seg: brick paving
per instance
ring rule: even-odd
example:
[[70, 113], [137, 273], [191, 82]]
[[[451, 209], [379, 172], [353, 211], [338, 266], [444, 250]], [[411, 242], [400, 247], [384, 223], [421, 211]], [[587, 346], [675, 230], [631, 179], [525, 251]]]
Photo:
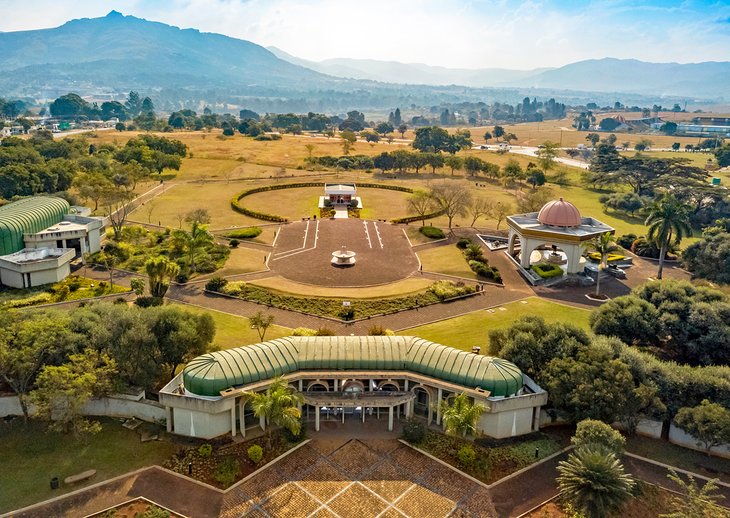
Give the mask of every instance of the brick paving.
[[156, 467], [148, 468], [36, 507], [28, 511], [9, 515], [20, 518], [80, 516], [97, 512], [135, 497], [141, 496], [191, 518], [219, 516], [225, 518], [252, 517], [303, 517], [326, 516], [347, 518], [380, 517], [497, 517], [489, 490], [396, 441], [391, 439], [315, 439], [251, 478], [225, 491], [215, 490]]

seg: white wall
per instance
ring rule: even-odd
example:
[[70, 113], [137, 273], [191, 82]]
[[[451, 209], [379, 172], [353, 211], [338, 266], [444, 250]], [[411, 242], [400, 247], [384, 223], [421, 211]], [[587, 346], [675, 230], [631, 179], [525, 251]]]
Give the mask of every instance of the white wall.
[[209, 439], [217, 437], [231, 432], [231, 411], [226, 411], [215, 414], [204, 412], [193, 411], [182, 408], [173, 408], [173, 432], [181, 435]]
[[[135, 417], [141, 420], [152, 422], [166, 421], [166, 412], [164, 407], [156, 402], [148, 400], [134, 401], [127, 399], [119, 399], [110, 397], [106, 398], [96, 399], [89, 402], [82, 411], [83, 415], [96, 416], [123, 417]], [[17, 396], [8, 396], [4, 397], [0, 397], [0, 417], [4, 417], [10, 415], [22, 415], [22, 410]], [[30, 413], [32, 416], [35, 412], [34, 407], [30, 406]]]
[[[669, 431], [669, 441], [674, 444], [684, 447], [701, 451], [705, 451], [703, 444], [698, 445], [698, 441], [692, 436], [688, 434], [683, 430], [672, 424]], [[713, 455], [726, 458], [730, 458], [730, 444], [718, 447], [714, 447], [710, 450]]]
[[494, 438], [503, 438], [526, 434], [532, 432], [532, 424], [533, 408], [527, 408], [515, 410], [507, 411], [496, 413], [485, 413], [481, 416], [477, 425], [478, 429], [487, 435]]

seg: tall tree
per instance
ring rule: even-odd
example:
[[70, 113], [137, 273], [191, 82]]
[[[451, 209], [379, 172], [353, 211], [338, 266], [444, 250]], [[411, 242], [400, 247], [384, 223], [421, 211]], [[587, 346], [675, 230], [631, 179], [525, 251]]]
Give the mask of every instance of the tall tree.
[[595, 295], [600, 296], [600, 279], [602, 270], [607, 267], [607, 258], [608, 254], [621, 249], [613, 240], [613, 235], [609, 232], [605, 232], [589, 241], [583, 243], [584, 249], [590, 253], [593, 252], [600, 254], [600, 258], [598, 272], [596, 280], [596, 290]]
[[425, 217], [436, 209], [436, 203], [431, 193], [421, 190], [416, 190], [407, 198], [408, 212], [420, 216], [422, 222], [422, 226], [425, 226]]
[[723, 496], [718, 494], [718, 479], [709, 480], [700, 488], [694, 477], [690, 475], [686, 478], [680, 477], [674, 469], [670, 469], [667, 477], [681, 488], [679, 495], [673, 495], [671, 501], [671, 513], [660, 515], [660, 518], [727, 518], [728, 514], [725, 509], [720, 508], [717, 503]]
[[730, 410], [705, 398], [698, 407], [680, 409], [675, 418], [677, 425], [698, 440], [698, 444], [702, 444], [709, 456], [712, 447], [730, 443]]
[[38, 416], [50, 421], [49, 429], [64, 432], [73, 431], [76, 436], [85, 433], [95, 433], [101, 430], [101, 425], [97, 422], [92, 422], [82, 417], [82, 410], [91, 398], [105, 395], [111, 391], [113, 377], [116, 371], [116, 362], [106, 354], [87, 348], [83, 353], [71, 355], [68, 362], [58, 366], [51, 365], [45, 366], [38, 376], [35, 389], [31, 392], [31, 398], [36, 407]]
[[274, 315], [269, 314], [265, 314], [260, 310], [249, 318], [251, 328], [256, 329], [257, 332], [261, 341], [263, 341], [267, 330], [273, 323], [275, 319]]
[[657, 277], [662, 280], [663, 267], [667, 249], [671, 243], [679, 244], [684, 237], [691, 236], [692, 232], [690, 225], [688, 207], [675, 198], [672, 194], [666, 194], [650, 207], [645, 223], [648, 227], [647, 237], [657, 243], [660, 247], [659, 264]]
[[190, 271], [196, 272], [195, 258], [198, 251], [212, 245], [215, 241], [213, 235], [207, 230], [207, 226], [196, 221], [193, 221], [189, 232], [182, 230], [175, 230], [173, 233], [173, 238], [183, 244], [187, 252], [188, 256]]
[[460, 393], [454, 397], [451, 402], [444, 400], [440, 402], [442, 421], [447, 434], [465, 436], [476, 433], [476, 427], [479, 417], [485, 412], [485, 408], [480, 404], [472, 402], [465, 393]]
[[452, 230], [453, 218], [457, 216], [462, 216], [466, 214], [466, 211], [471, 201], [471, 194], [468, 188], [464, 185], [460, 183], [446, 183], [432, 187], [431, 194], [439, 207], [448, 218], [448, 226], [450, 233]]
[[271, 437], [273, 426], [281, 427], [290, 431], [293, 435], [298, 436], [301, 431], [301, 412], [298, 407], [303, 403], [304, 399], [301, 393], [296, 392], [283, 378], [276, 378], [264, 392], [250, 392], [245, 394], [253, 411], [255, 416], [263, 420], [266, 426], [265, 433], [268, 446], [270, 449], [272, 444]]
[[542, 145], [535, 153], [538, 158], [539, 163], [541, 167], [545, 172], [549, 172], [555, 165], [555, 160], [559, 155], [559, 144], [551, 141], [545, 141]]
[[180, 270], [179, 266], [175, 263], [163, 256], [157, 256], [147, 260], [145, 264], [145, 270], [149, 279], [149, 290], [152, 297], [161, 298], [166, 294], [171, 280], [176, 277]]

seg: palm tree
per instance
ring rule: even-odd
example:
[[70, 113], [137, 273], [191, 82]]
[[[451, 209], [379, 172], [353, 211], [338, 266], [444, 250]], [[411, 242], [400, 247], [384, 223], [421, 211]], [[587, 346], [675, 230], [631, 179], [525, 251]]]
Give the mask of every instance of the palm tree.
[[207, 230], [207, 226], [196, 221], [193, 221], [190, 232], [179, 230], [175, 231], [173, 237], [185, 247], [189, 256], [190, 273], [195, 272], [195, 255], [198, 249], [214, 244], [214, 236]]
[[180, 268], [176, 263], [172, 262], [163, 256], [157, 256], [147, 260], [145, 264], [145, 270], [149, 279], [149, 289], [152, 297], [163, 298], [168, 289], [170, 281], [179, 273]]
[[464, 437], [468, 434], [474, 434], [476, 431], [476, 424], [478, 419], [485, 410], [484, 406], [471, 402], [465, 392], [454, 397], [452, 404], [445, 400], [440, 402], [443, 423], [447, 433], [453, 435], [460, 435]]
[[570, 455], [566, 461], [561, 461], [557, 469], [560, 474], [557, 479], [561, 492], [575, 507], [579, 511], [588, 518], [603, 518], [620, 510], [630, 496], [635, 483], [632, 477], [626, 474], [622, 465], [615, 454], [604, 448], [592, 446], [580, 448]]
[[296, 391], [282, 378], [278, 376], [264, 392], [249, 392], [245, 394], [249, 399], [251, 407], [255, 416], [264, 419], [267, 442], [269, 448], [271, 448], [271, 432], [273, 426], [283, 427], [291, 432], [295, 437], [301, 433], [301, 412], [298, 407], [305, 401], [302, 394]]
[[692, 232], [689, 220], [688, 207], [671, 194], [667, 194], [651, 206], [645, 224], [648, 228], [647, 238], [656, 242], [660, 248], [658, 273], [657, 278], [662, 279], [663, 266], [666, 253], [669, 246], [673, 243], [678, 245], [684, 237], [690, 236]]
[[589, 252], [596, 252], [600, 254], [601, 258], [599, 265], [596, 283], [596, 290], [595, 294], [597, 297], [600, 293], [600, 278], [601, 270], [607, 267], [607, 255], [612, 252], [619, 250], [619, 248], [613, 240], [613, 236], [610, 232], [606, 232], [585, 243], [582, 246]]

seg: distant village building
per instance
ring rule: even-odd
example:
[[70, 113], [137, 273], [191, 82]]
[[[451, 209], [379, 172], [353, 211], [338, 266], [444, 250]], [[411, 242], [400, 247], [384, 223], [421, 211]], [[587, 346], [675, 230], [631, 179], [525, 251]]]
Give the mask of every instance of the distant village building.
[[101, 238], [105, 225], [105, 218], [89, 217], [90, 210], [80, 207], [72, 207], [62, 198], [39, 196], [17, 201], [0, 207], [0, 284], [16, 288], [26, 288], [56, 282], [69, 275], [71, 261], [88, 253], [94, 253], [100, 250]]

